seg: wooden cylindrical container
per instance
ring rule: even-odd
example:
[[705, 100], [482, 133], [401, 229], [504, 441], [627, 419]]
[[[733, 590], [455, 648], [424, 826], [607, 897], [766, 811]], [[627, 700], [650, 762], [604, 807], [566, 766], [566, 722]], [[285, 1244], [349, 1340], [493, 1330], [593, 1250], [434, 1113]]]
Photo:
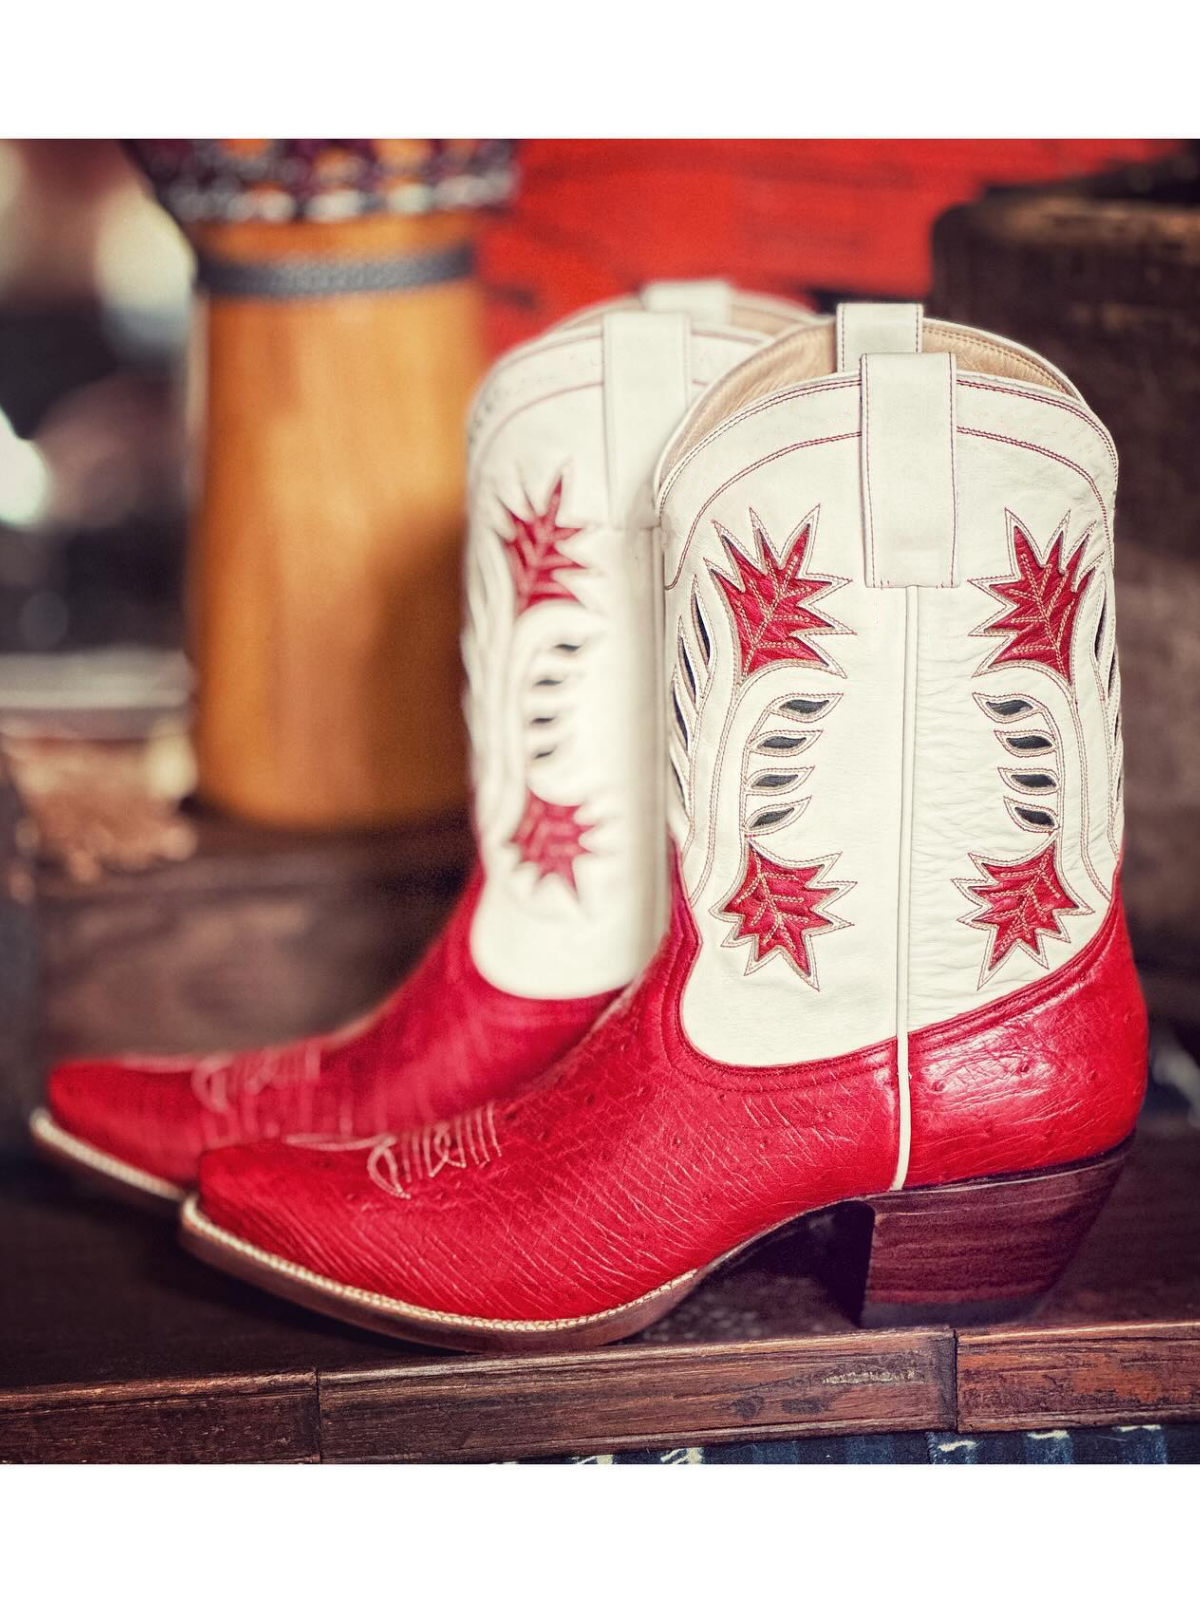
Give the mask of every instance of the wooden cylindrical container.
[[225, 141], [139, 148], [164, 201], [184, 226], [197, 251], [203, 417], [189, 584], [190, 629], [198, 678], [196, 736], [200, 794], [207, 800], [254, 821], [317, 828], [396, 823], [457, 805], [466, 791], [458, 648], [465, 412], [484, 365], [480, 296], [472, 272], [473, 206], [496, 197], [503, 167], [476, 147], [380, 141]]

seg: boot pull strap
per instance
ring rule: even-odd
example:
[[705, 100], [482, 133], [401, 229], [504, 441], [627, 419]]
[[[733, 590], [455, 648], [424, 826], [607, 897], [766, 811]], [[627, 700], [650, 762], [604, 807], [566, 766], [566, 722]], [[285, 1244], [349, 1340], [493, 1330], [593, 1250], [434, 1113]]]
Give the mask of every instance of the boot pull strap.
[[956, 587], [957, 521], [955, 386], [956, 368], [954, 355], [922, 352], [922, 308], [918, 305], [848, 304], [837, 309], [838, 370], [859, 368], [861, 399], [861, 462], [865, 581], [871, 587]]
[[869, 354], [917, 354], [922, 348], [923, 307], [915, 303], [848, 302], [838, 306], [836, 311], [837, 371], [857, 370], [862, 356]]
[[733, 290], [730, 284], [720, 279], [701, 280], [662, 280], [649, 283], [642, 288], [640, 298], [643, 307], [648, 311], [685, 313], [696, 321], [717, 326], [727, 325], [732, 317]]
[[648, 527], [653, 521], [648, 485], [660, 450], [690, 402], [690, 318], [681, 311], [648, 314], [643, 311], [605, 313], [602, 325], [605, 435], [610, 519], [616, 528]]

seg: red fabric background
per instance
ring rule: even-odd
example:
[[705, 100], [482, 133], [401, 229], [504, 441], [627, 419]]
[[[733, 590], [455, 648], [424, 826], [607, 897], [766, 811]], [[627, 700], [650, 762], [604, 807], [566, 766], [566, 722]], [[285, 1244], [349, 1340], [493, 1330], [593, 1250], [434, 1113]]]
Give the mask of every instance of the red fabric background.
[[1162, 140], [939, 140], [535, 140], [522, 143], [517, 154], [519, 189], [514, 201], [489, 226], [481, 254], [493, 347], [499, 350], [587, 303], [632, 288], [651, 277], [726, 276], [747, 288], [786, 293], [820, 304], [840, 295], [921, 298], [930, 287], [930, 226], [941, 212], [993, 186], [1044, 182], [1160, 155], [1176, 147]]

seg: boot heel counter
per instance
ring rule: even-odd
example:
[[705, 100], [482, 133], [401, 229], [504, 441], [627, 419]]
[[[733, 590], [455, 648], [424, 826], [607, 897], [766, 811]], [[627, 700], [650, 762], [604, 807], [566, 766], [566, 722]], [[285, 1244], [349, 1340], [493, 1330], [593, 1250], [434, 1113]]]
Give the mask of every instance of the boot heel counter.
[[954, 1021], [922, 1030], [911, 1037], [909, 1070], [912, 1101], [912, 1149], [906, 1187], [1063, 1164], [1099, 1154], [1120, 1144], [1131, 1133], [1144, 1097], [1147, 1074], [1147, 1018], [1118, 893], [1097, 935], [1068, 964], [1039, 982]]

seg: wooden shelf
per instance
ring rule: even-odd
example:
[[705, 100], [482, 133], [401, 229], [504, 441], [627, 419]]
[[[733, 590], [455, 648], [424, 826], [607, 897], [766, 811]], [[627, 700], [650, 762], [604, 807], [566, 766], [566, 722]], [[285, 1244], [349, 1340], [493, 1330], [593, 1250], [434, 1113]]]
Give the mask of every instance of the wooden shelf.
[[[1177, 1115], [1146, 1119], [1129, 1169], [1066, 1280], [1026, 1325], [955, 1334], [943, 1327], [879, 1333], [853, 1330], [815, 1278], [811, 1236], [776, 1242], [709, 1281], [662, 1323], [620, 1346], [576, 1356], [462, 1357], [420, 1349], [320, 1319], [207, 1269], [177, 1248], [172, 1226], [88, 1193], [26, 1152], [14, 1108], [7, 1117], [0, 1161], [0, 1459], [12, 1461], [434, 1461], [514, 1459], [704, 1442], [1159, 1422], [1200, 1417], [1200, 1136]], [[45, 870], [35, 884], [45, 983], [41, 1013], [48, 1054], [129, 1048], [194, 1049], [267, 1040], [335, 1023], [387, 990], [446, 912], [470, 855], [462, 818], [426, 830], [338, 840], [276, 834], [201, 817], [201, 850], [194, 860], [82, 889]], [[33, 1103], [41, 1073], [31, 1052], [0, 1045], [11, 1105]]]
[[1200, 1136], [1165, 1120], [1142, 1131], [1130, 1169], [1061, 1287], [1028, 1324], [960, 1334], [941, 1328], [868, 1333], [851, 1329], [811, 1275], [802, 1237], [775, 1244], [710, 1281], [660, 1325], [614, 1348], [575, 1355], [482, 1358], [427, 1351], [325, 1321], [209, 1270], [176, 1248], [172, 1227], [96, 1197], [23, 1156], [5, 1163], [0, 1189], [5, 1305], [0, 1332], [0, 1459], [11, 1461], [438, 1461], [511, 1459], [655, 1445], [917, 1430], [982, 1431], [1200, 1418]]

